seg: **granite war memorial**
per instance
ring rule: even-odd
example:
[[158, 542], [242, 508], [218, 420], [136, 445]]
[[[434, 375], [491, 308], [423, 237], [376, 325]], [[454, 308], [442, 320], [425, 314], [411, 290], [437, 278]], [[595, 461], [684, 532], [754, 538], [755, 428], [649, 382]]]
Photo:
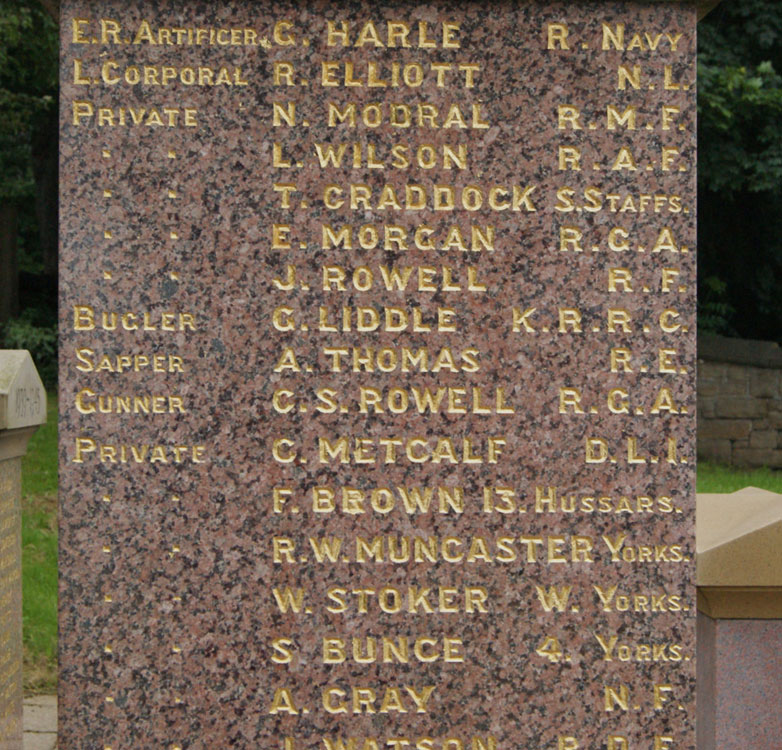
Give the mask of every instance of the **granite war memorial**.
[[61, 19], [61, 304], [60, 747], [67, 750], [262, 748], [344, 750], [681, 750], [694, 747], [695, 613], [695, 6], [687, 3], [587, 2], [348, 3], [150, 0], [65, 0]]

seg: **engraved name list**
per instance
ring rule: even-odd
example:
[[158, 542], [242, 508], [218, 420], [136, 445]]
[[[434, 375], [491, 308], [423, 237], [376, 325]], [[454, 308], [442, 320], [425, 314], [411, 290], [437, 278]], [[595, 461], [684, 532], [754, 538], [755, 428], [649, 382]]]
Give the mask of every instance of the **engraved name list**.
[[61, 384], [62, 747], [271, 748], [282, 750], [680, 750], [694, 747], [694, 614], [695, 124], [694, 7], [677, 4], [515, 2], [449, 4], [96, 2], [63, 2]]

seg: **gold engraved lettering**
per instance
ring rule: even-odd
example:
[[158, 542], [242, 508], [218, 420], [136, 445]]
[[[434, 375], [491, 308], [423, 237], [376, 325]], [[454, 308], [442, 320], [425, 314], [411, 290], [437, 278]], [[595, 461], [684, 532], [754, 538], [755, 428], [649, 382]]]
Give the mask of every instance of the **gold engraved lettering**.
[[611, 712], [617, 708], [625, 711], [629, 711], [629, 688], [625, 685], [621, 685], [614, 687], [607, 685], [604, 686], [604, 711]]
[[116, 45], [121, 43], [119, 37], [121, 26], [116, 20], [108, 19], [100, 19], [100, 43], [104, 45], [111, 43]]
[[565, 252], [569, 251], [576, 252], [583, 252], [584, 250], [581, 241], [583, 237], [583, 233], [577, 228], [573, 226], [563, 225], [560, 228], [560, 251]]
[[479, 130], [488, 129], [490, 125], [486, 119], [480, 103], [473, 103], [468, 111], [464, 110], [457, 104], [439, 107], [429, 103], [420, 103], [413, 105], [385, 101], [363, 105], [348, 103], [341, 106], [328, 101], [328, 127], [336, 127], [343, 124], [354, 129], [360, 124], [373, 129], [385, 124], [400, 128], [416, 127], [434, 129], [468, 129]]
[[335, 184], [327, 184], [323, 191], [323, 202], [328, 209], [335, 210], [348, 206], [353, 210], [391, 210], [418, 211], [422, 210], [449, 211], [463, 210], [473, 212], [488, 208], [495, 212], [507, 211], [531, 213], [538, 211], [531, 197], [536, 189], [535, 185], [492, 186], [487, 188], [476, 185], [457, 187], [446, 184], [437, 184], [432, 188], [416, 184], [405, 184], [404, 191], [386, 183], [378, 192], [364, 183], [352, 183], [345, 187]]
[[625, 34], [626, 27], [624, 23], [617, 23], [612, 26], [604, 22], [602, 26], [602, 50], [606, 51], [611, 49], [620, 51], [629, 50], [656, 51], [661, 44], [667, 44], [674, 53], [677, 49], [678, 44], [683, 35], [681, 33], [673, 34], [666, 32], [664, 35], [660, 33], [652, 34], [648, 32], [632, 34], [627, 44]]
[[634, 65], [631, 67], [627, 65], [619, 65], [617, 73], [617, 89], [621, 90], [625, 90], [628, 84], [635, 89], [640, 89], [641, 85], [641, 65]]
[[556, 486], [535, 486], [534, 512], [539, 513], [596, 514], [643, 514], [660, 513], [664, 514], [673, 513], [675, 509], [672, 498], [666, 495], [655, 496], [647, 495], [597, 495], [574, 493], [561, 493]]
[[290, 611], [296, 613], [302, 612], [303, 608], [303, 599], [304, 593], [303, 589], [298, 588], [293, 590], [286, 586], [283, 590], [273, 588], [273, 594], [278, 610], [283, 613]]
[[413, 166], [421, 169], [430, 170], [440, 166], [446, 170], [467, 168], [467, 147], [464, 143], [453, 146], [447, 144], [437, 147], [430, 144], [421, 144], [414, 149], [408, 144], [392, 144], [388, 146], [389, 153], [379, 153], [376, 144], [350, 143], [314, 143], [316, 157], [321, 168], [341, 168], [344, 160], [345, 166], [351, 166], [355, 169], [384, 169], [388, 168], [407, 169]]
[[516, 410], [507, 404], [505, 388], [499, 387], [494, 389], [492, 395], [485, 394], [483, 388], [474, 386], [470, 388], [458, 387], [416, 387], [404, 388], [394, 387], [384, 390], [361, 386], [358, 395], [358, 412], [364, 414], [380, 414], [384, 413], [403, 414], [409, 412], [415, 412], [419, 414], [474, 414], [479, 415], [514, 414]]
[[675, 612], [686, 611], [687, 607], [680, 595], [664, 593], [627, 593], [620, 591], [617, 585], [609, 586], [592, 585], [597, 596], [601, 609], [605, 612], [627, 612], [642, 613]]
[[628, 292], [633, 292], [632, 281], [632, 273], [629, 268], [609, 268], [608, 288], [609, 292], [615, 292], [619, 291]]
[[281, 46], [293, 46], [297, 43], [294, 35], [290, 34], [289, 30], [293, 28], [293, 24], [289, 21], [284, 20], [276, 22], [273, 32], [273, 38], [275, 43]]
[[619, 151], [610, 168], [613, 171], [624, 171], [622, 170], [635, 171], [638, 169], [636, 161], [631, 150], [626, 147], [619, 148]]
[[295, 86], [294, 77], [294, 68], [292, 63], [279, 61], [274, 63], [273, 68], [273, 79], [275, 87], [283, 85], [290, 86]]
[[278, 438], [273, 441], [272, 448], [273, 459], [279, 463], [292, 463], [296, 458], [297, 454], [295, 450], [291, 450], [295, 447], [295, 442], [285, 438]]
[[[410, 23], [392, 21], [376, 24], [372, 21], [366, 22], [360, 26], [351, 28], [349, 21], [329, 21], [327, 23], [327, 33], [326, 42], [328, 47], [354, 47], [359, 48], [369, 45], [375, 48], [394, 48], [398, 47], [407, 48], [415, 47], [429, 49], [440, 47], [444, 49], [460, 49], [458, 35], [461, 25], [457, 22], [441, 22], [439, 32], [429, 28], [429, 22], [421, 21]], [[385, 36], [385, 42], [381, 37]]]
[[163, 27], [155, 28], [148, 20], [141, 20], [132, 40], [133, 45], [168, 46], [258, 46], [261, 42], [258, 33], [255, 29], [243, 27], [218, 28], [212, 27]]
[[[626, 460], [628, 464], [640, 464], [665, 462], [671, 464], [687, 463], [687, 459], [678, 455], [676, 438], [666, 437], [664, 450], [655, 455], [640, 453], [638, 446], [638, 437], [625, 437], [626, 449]], [[610, 454], [608, 440], [598, 437], [587, 437], [585, 441], [585, 464], [617, 463], [619, 457]]]
[[560, 170], [580, 171], [581, 150], [579, 148], [571, 146], [559, 146], [558, 152], [559, 154], [558, 165]]
[[480, 352], [474, 348], [468, 348], [455, 352], [447, 347], [431, 352], [426, 346], [415, 349], [407, 347], [394, 348], [390, 347], [375, 348], [371, 347], [323, 347], [322, 352], [328, 361], [328, 371], [333, 372], [342, 372], [348, 370], [355, 372], [416, 372], [425, 373], [454, 372], [477, 372], [480, 368], [479, 360]]
[[[393, 750], [447, 750], [498, 750], [497, 738], [491, 735], [462, 738], [450, 734], [440, 738], [428, 736], [417, 737], [409, 736], [396, 736], [390, 737], [368, 736], [364, 737], [348, 736], [322, 736], [323, 750], [379, 750], [384, 747]], [[283, 750], [293, 750], [293, 746], [287, 747]]]
[[684, 550], [681, 544], [666, 545], [662, 544], [643, 544], [631, 546], [625, 546], [627, 534], [621, 533], [614, 536], [603, 535], [602, 539], [608, 549], [612, 563], [650, 563], [654, 564], [665, 563], [678, 563], [684, 561]]
[[[437, 267], [431, 266], [387, 266], [381, 265], [375, 270], [366, 266], [360, 266], [354, 270], [350, 276], [342, 266], [322, 266], [322, 290], [327, 291], [339, 291], [344, 292], [353, 289], [360, 291], [369, 291], [377, 287], [392, 291], [406, 291], [411, 278], [416, 279], [410, 285], [411, 289], [421, 292], [459, 292], [463, 291], [481, 293], [487, 290], [486, 285], [478, 280], [478, 273], [475, 267], [470, 266], [466, 268], [466, 283], [459, 281], [452, 267], [448, 266]], [[413, 276], [414, 271], [418, 272]]]
[[222, 86], [239, 87], [249, 85], [239, 67], [181, 66], [130, 65], [122, 67], [116, 60], [106, 60], [101, 63], [99, 75], [97, 68], [93, 71], [85, 70], [83, 61], [75, 58], [73, 82], [78, 85], [89, 85], [98, 80], [108, 86], [123, 84], [130, 86], [155, 86], [168, 87], [174, 84], [180, 84], [184, 86]]
[[[389, 251], [402, 251], [410, 249], [470, 252], [495, 252], [495, 231], [492, 225], [471, 225], [469, 235], [465, 235], [459, 225], [451, 225], [434, 238], [435, 230], [425, 225], [417, 227], [410, 238], [410, 231], [401, 226], [389, 224], [380, 225], [366, 224], [356, 228], [351, 225], [343, 225], [336, 229], [330, 224], [322, 224], [321, 248], [325, 250], [340, 248], [347, 250], [357, 249], [370, 250], [380, 248]], [[438, 210], [454, 210], [452, 206]]]
[[677, 195], [643, 193], [637, 194], [604, 193], [598, 187], [590, 186], [582, 191], [580, 199], [576, 202], [577, 191], [569, 187], [560, 188], [557, 192], [557, 202], [554, 207], [557, 212], [573, 212], [579, 209], [585, 212], [592, 213], [608, 210], [614, 213], [645, 213], [649, 211], [656, 213], [666, 212], [671, 213], [680, 213], [682, 209], [681, 197]]
[[273, 102], [273, 125], [276, 127], [284, 125], [291, 127], [295, 127], [296, 123], [296, 106], [294, 102], [287, 102], [284, 107], [281, 103]]
[[140, 372], [160, 374], [169, 373], [183, 373], [185, 369], [182, 357], [171, 354], [98, 354], [92, 349], [83, 347], [76, 350], [77, 370], [84, 373], [101, 372], [119, 373], [128, 372]]
[[432, 62], [428, 66], [417, 63], [404, 64], [397, 62], [386, 64], [369, 61], [357, 71], [353, 61], [323, 61], [321, 65], [321, 85], [325, 87], [368, 88], [419, 88], [428, 80], [435, 79], [435, 85], [439, 88], [444, 88], [449, 84], [454, 82], [467, 90], [475, 87], [475, 74], [480, 71], [480, 65], [473, 63], [458, 63]]
[[291, 247], [289, 237], [291, 230], [290, 225], [284, 224], [272, 224], [272, 249], [290, 249]]
[[[610, 413], [615, 414], [639, 415], [645, 413], [656, 415], [661, 413], [676, 414], [681, 413], [681, 409], [674, 399], [669, 387], [661, 387], [657, 391], [651, 406], [647, 404], [640, 406], [636, 403], [631, 403], [629, 394], [624, 388], [614, 388], [608, 390], [605, 397], [606, 407]], [[577, 388], [569, 387], [559, 387], [559, 414], [585, 414], [588, 410], [590, 414], [600, 413], [597, 406], [592, 406], [585, 409], [582, 405], [582, 394]]]
[[[379, 311], [373, 307], [342, 307], [339, 312], [320, 306], [318, 310], [317, 330], [321, 332], [345, 332], [353, 330], [360, 332], [371, 332], [375, 331], [398, 332], [408, 331], [422, 333], [433, 331], [444, 332], [453, 332], [457, 331], [456, 312], [455, 308], [438, 307], [425, 318], [421, 308], [415, 307], [408, 310], [396, 307], [384, 307]], [[289, 307], [286, 317], [277, 324], [277, 311], [284, 308], [277, 308], [273, 314], [273, 325], [279, 330], [294, 330], [295, 320]]]
[[492, 436], [485, 438], [485, 447], [476, 444], [471, 438], [453, 439], [449, 437], [405, 438], [388, 437], [372, 438], [355, 438], [343, 437], [331, 439], [320, 435], [318, 439], [319, 462], [325, 464], [335, 461], [344, 464], [394, 464], [406, 460], [412, 463], [455, 464], [470, 464], [497, 463], [507, 441], [505, 437]]
[[[593, 562], [594, 543], [591, 537], [578, 535], [520, 536], [502, 536], [495, 538], [475, 536], [469, 538], [426, 536], [389, 536], [358, 537], [353, 540], [352, 556], [345, 559], [359, 564], [388, 562], [393, 564], [446, 562], [452, 564], [508, 564], [520, 561], [530, 564], [588, 564]], [[309, 537], [308, 542], [316, 563], [334, 564], [344, 560], [342, 556], [351, 551], [339, 537]], [[296, 564], [295, 543], [287, 537], [275, 537], [272, 544], [275, 563]]]
[[660, 328], [663, 332], [670, 333], [678, 331], [682, 327], [680, 323], [675, 321], [681, 316], [676, 310], [670, 309], [666, 309], [659, 315], [659, 322]]
[[82, 414], [145, 414], [150, 415], [186, 413], [182, 396], [142, 394], [137, 395], [97, 394], [89, 388], [84, 388], [77, 393], [74, 402], [77, 411]]
[[331, 514], [338, 511], [346, 515], [360, 515], [372, 512], [385, 515], [399, 508], [408, 515], [418, 515], [431, 513], [448, 514], [462, 514], [464, 510], [464, 490], [460, 487], [394, 487], [380, 487], [368, 490], [351, 487], [342, 487], [339, 492], [329, 487], [319, 486], [311, 490], [313, 513]]
[[661, 105], [661, 126], [663, 131], [670, 130], [674, 122], [674, 116], [680, 114], [681, 110], [679, 106]]
[[73, 331], [92, 331], [96, 330], [113, 331], [144, 332], [179, 332], [196, 331], [195, 314], [186, 312], [163, 312], [159, 313], [145, 312], [118, 312], [114, 311], [102, 312], [99, 316], [92, 307], [87, 305], [73, 305]]
[[653, 684], [654, 709], [658, 710], [662, 709], [671, 699], [668, 694], [673, 692], [673, 687], [669, 684]]
[[685, 655], [681, 644], [665, 642], [661, 643], [646, 643], [628, 644], [620, 641], [618, 635], [601, 635], [597, 633], [593, 633], [602, 652], [602, 661], [636, 662], [671, 662], [675, 663], [683, 661]]
[[77, 58], [74, 61], [74, 66], [73, 83], [77, 85], [89, 85], [93, 82], [89, 78], [84, 76], [82, 70], [82, 61]]
[[367, 614], [371, 613], [398, 614], [402, 612], [427, 615], [437, 613], [487, 614], [488, 591], [480, 586], [449, 587], [439, 586], [410, 586], [406, 588], [388, 587], [374, 588], [349, 589], [338, 587], [332, 587], [327, 590], [327, 611], [336, 614]]
[[626, 107], [621, 114], [615, 107], [608, 105], [606, 112], [606, 130], [615, 130], [618, 126], [622, 126], [626, 129], [631, 130], [636, 130], [636, 117], [637, 111], [635, 107], [631, 106]]
[[552, 663], [558, 663], [568, 657], [563, 653], [561, 645], [557, 638], [552, 636], [546, 636], [535, 651], [536, 654], [547, 659]]
[[72, 125], [79, 126], [89, 124], [99, 127], [198, 127], [197, 117], [198, 109], [189, 107], [165, 106], [160, 108], [150, 107], [97, 107], [92, 102], [79, 100], [72, 103]]
[[[390, 686], [376, 690], [370, 687], [352, 687], [348, 699], [348, 692], [335, 686], [326, 687], [322, 692], [322, 706], [328, 714], [360, 714], [409, 713], [427, 713], [427, 706], [436, 686], [425, 686], [419, 689], [406, 685], [402, 687]], [[382, 700], [379, 693], [383, 689]]]
[[163, 464], [202, 463], [206, 461], [206, 445], [187, 445], [177, 444], [169, 445], [140, 443], [136, 444], [102, 443], [90, 437], [80, 437], [75, 440], [72, 463], [81, 463], [96, 461], [102, 464], [140, 464], [145, 463], [154, 464], [158, 463]]
[[[509, 151], [499, 171], [487, 160], [522, 142], [517, 123], [496, 121], [519, 109], [488, 81], [484, 37], [488, 27], [471, 18], [468, 30], [428, 9], [409, 16], [347, 18], [336, 6], [319, 18], [280, 7], [276, 17], [257, 16], [259, 30], [230, 25], [230, 13], [212, 26], [161, 26], [137, 16], [69, 19], [66, 79], [76, 93], [64, 116], [75, 135], [140, 135], [220, 124], [179, 94], [205, 94], [229, 121], [273, 137], [260, 144], [268, 173], [259, 228], [226, 198], [222, 211], [240, 233], [250, 226], [250, 255], [222, 271], [230, 282], [263, 255], [261, 286], [270, 303], [256, 318], [265, 323], [267, 386], [253, 405], [270, 427], [254, 447], [269, 471], [256, 500], [270, 527], [257, 556], [278, 574], [261, 601], [280, 628], [261, 643], [270, 671], [285, 676], [266, 685], [261, 711], [284, 718], [276, 742], [285, 750], [307, 743], [293, 734], [300, 715], [328, 713], [331, 735], [308, 738], [326, 750], [500, 750], [494, 735], [459, 737], [427, 716], [424, 728], [442, 736], [403, 736], [417, 716], [442, 711], [441, 684], [428, 684], [439, 669], [445, 687], [468, 660], [472, 668], [486, 657], [484, 643], [465, 645], [465, 616], [497, 619], [494, 590], [509, 572], [522, 580], [517, 599], [540, 628], [525, 644], [533, 672], [581, 658], [567, 631], [589, 605], [605, 621], [590, 629], [587, 650], [609, 684], [597, 684], [595, 711], [678, 711], [666, 667], [688, 660], [687, 645], [658, 629], [652, 638], [618, 627], [624, 621], [664, 626], [690, 608], [684, 595], [632, 584], [645, 570], [689, 562], [694, 545], [661, 534], [667, 516], [683, 513], [677, 440], [652, 429], [632, 434], [632, 419], [679, 434], [689, 403], [682, 379], [693, 352], [681, 337], [692, 327], [692, 239], [676, 173], [687, 172], [694, 123], [685, 93], [694, 70], [675, 54], [683, 36], [670, 25], [668, 33], [558, 11], [532, 31], [527, 48], [580, 74], [584, 65], [608, 72], [615, 96], [580, 99], [584, 86], [562, 89], [537, 112], [562, 139], [547, 156], [533, 143], [520, 161]], [[81, 429], [65, 447], [70, 462], [124, 473], [211, 462], [203, 432], [187, 436], [190, 387], [170, 385], [193, 376], [191, 357], [210, 355], [207, 315], [162, 308], [113, 310], [94, 301], [71, 306], [77, 343], [67, 363], [85, 376], [69, 395]], [[541, 426], [521, 412], [526, 380], [502, 382], [495, 360], [534, 369], [535, 337], [566, 360], [577, 350], [619, 342], [591, 363], [598, 369], [580, 382], [577, 369], [550, 382], [541, 397], [553, 410], [543, 421], [561, 428], [564, 444], [545, 444], [534, 480], [524, 469], [524, 430]], [[120, 215], [132, 197], [116, 179], [123, 148], [97, 143], [92, 156], [109, 169], [95, 188], [110, 216], [87, 232], [109, 250], [127, 238]], [[637, 740], [655, 750], [674, 750], [668, 733], [637, 738], [608, 715], [600, 738], [564, 724], [543, 739], [558, 750], [576, 750], [602, 742], [607, 750], [633, 750]], [[195, 195], [174, 173], [154, 188], [163, 200], [159, 239], [193, 239], [186, 202]], [[551, 276], [517, 253], [519, 243], [560, 263], [560, 282], [592, 285], [553, 302], [533, 292]], [[96, 423], [169, 416], [177, 429], [132, 438], [95, 434]], [[359, 717], [358, 735], [390, 713], [399, 736], [337, 736], [339, 720]], [[631, 671], [662, 671], [641, 708]], [[175, 299], [179, 272], [166, 263], [157, 268], [167, 299]], [[0, 537], [0, 589], [8, 584], [13, 540]], [[308, 661], [333, 675], [303, 688], [296, 676]], [[105, 562], [122, 553], [122, 541], [104, 536], [94, 548]], [[583, 465], [562, 477], [574, 434], [581, 442]], [[102, 261], [103, 287], [121, 286], [121, 267]], [[505, 303], [504, 322], [482, 310], [488, 296]], [[571, 575], [585, 567], [596, 576], [584, 587]], [[178, 159], [198, 158], [198, 149], [176, 146]], [[247, 305], [246, 295], [229, 294], [223, 306]], [[171, 252], [190, 253], [190, 242], [164, 243]], [[248, 168], [243, 139], [234, 171]], [[482, 335], [499, 323], [507, 341]], [[112, 343], [109, 333], [150, 339]], [[270, 94], [247, 97], [249, 80]], [[641, 486], [656, 464], [667, 473]], [[492, 435], [482, 416], [502, 418]], [[172, 145], [157, 145], [158, 167]], [[165, 492], [187, 495], [187, 480]], [[325, 621], [328, 631], [301, 639]], [[617, 575], [597, 584], [609, 564]], [[509, 295], [503, 273], [517, 276]], [[103, 700], [122, 702], [115, 686]], [[429, 663], [424, 680], [410, 672]], [[181, 535], [165, 544], [178, 553]]]
[[562, 587], [552, 586], [547, 589], [541, 586], [535, 586], [538, 599], [541, 605], [546, 612], [556, 611], [559, 612], [564, 612], [566, 608], [572, 588], [571, 586], [560, 586]]
[[272, 662], [279, 664], [289, 664], [293, 659], [293, 651], [291, 647], [293, 646], [293, 641], [287, 638], [277, 638], [272, 641], [272, 648], [275, 650], [271, 657]]
[[661, 282], [661, 291], [668, 294], [671, 290], [674, 284], [678, 284], [678, 278], [680, 275], [680, 271], [675, 268], [663, 268], [661, 272], [662, 279]]
[[407, 664], [413, 662], [429, 663], [441, 661], [448, 663], [464, 663], [464, 645], [462, 639], [450, 637], [436, 638], [425, 636], [414, 639], [407, 636], [390, 637], [385, 636], [381, 638], [368, 637], [360, 638], [322, 638], [321, 658], [324, 664], [337, 664], [351, 661], [359, 664], [378, 663], [396, 663]]
[[[561, 307], [557, 309], [556, 324], [558, 333], [563, 334], [567, 333], [580, 334], [584, 332], [584, 323], [581, 311], [577, 308]], [[632, 317], [628, 310], [621, 308], [608, 308], [605, 312], [608, 333], [632, 333]], [[539, 311], [534, 307], [523, 309], [515, 307], [511, 309], [512, 315], [511, 323], [513, 332], [536, 333], [533, 317]], [[664, 314], [660, 321], [670, 326], [670, 318]]]
[[570, 49], [567, 40], [569, 32], [567, 25], [562, 23], [549, 23], [547, 27], [547, 35], [548, 39], [547, 46], [548, 50], [557, 49]]
[[274, 693], [274, 696], [269, 710], [269, 714], [276, 715], [281, 714], [294, 715], [298, 715], [299, 711], [294, 700], [290, 689], [286, 688], [277, 688]]
[[72, 18], [72, 44], [90, 44], [90, 38], [85, 35], [85, 27], [89, 26], [91, 20], [82, 18]]
[[560, 105], [557, 110], [558, 116], [558, 129], [564, 130], [569, 128], [573, 130], [579, 130], [583, 129], [581, 122], [581, 113], [579, 108], [571, 105]]
[[522, 513], [526, 512], [524, 508], [517, 508], [516, 493], [512, 488], [508, 487], [494, 486], [496, 487], [485, 487], [483, 491], [483, 512], [490, 513], [496, 512], [504, 514], [508, 514], [517, 512]]

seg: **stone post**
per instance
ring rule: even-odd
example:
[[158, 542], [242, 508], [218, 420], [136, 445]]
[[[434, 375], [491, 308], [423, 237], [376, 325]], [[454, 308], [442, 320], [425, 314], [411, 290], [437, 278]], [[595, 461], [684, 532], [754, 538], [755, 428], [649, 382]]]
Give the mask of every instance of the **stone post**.
[[779, 655], [782, 642], [782, 495], [753, 487], [748, 487], [731, 494], [699, 494], [697, 500], [698, 659], [697, 668], [697, 750], [736, 750], [753, 747], [777, 747], [782, 733], [782, 716], [779, 707], [782, 696], [782, 674]]
[[21, 459], [25, 455], [29, 438], [38, 426], [46, 421], [46, 392], [28, 351], [0, 350], [0, 750], [22, 750], [23, 733], [22, 716], [22, 593], [21, 568]]

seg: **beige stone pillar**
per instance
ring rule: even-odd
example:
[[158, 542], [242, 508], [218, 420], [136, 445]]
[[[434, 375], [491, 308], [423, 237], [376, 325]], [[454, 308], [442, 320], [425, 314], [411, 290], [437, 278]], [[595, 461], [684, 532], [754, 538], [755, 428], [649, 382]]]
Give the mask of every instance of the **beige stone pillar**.
[[21, 570], [21, 460], [26, 452], [28, 440], [38, 426], [46, 421], [46, 392], [28, 351], [0, 350], [0, 750], [22, 750], [23, 727], [22, 722], [22, 593]]
[[751, 487], [729, 494], [701, 494], [697, 495], [698, 671], [697, 731], [697, 750], [737, 750], [741, 748], [769, 748], [778, 746], [782, 732], [780, 701], [782, 694], [782, 531], [782, 495]]

